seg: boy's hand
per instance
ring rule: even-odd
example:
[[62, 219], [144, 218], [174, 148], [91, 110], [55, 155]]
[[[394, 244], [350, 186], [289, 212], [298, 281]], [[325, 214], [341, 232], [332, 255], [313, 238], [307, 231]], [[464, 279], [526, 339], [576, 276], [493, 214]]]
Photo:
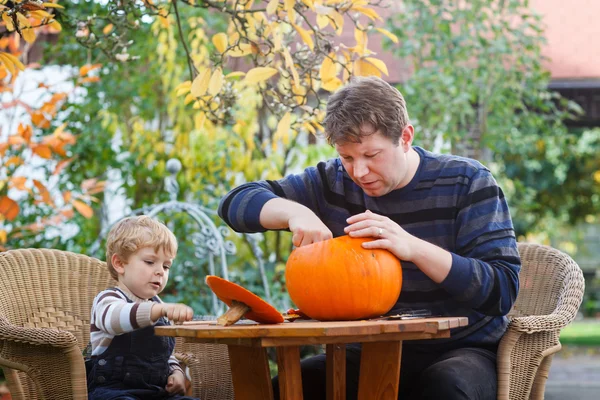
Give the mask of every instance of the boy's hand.
[[172, 321], [177, 322], [190, 321], [193, 317], [193, 309], [185, 304], [177, 303], [158, 303], [153, 305], [151, 312], [151, 319], [154, 321], [158, 320], [162, 315]]
[[167, 384], [165, 388], [168, 393], [172, 394], [185, 395], [185, 378], [183, 374], [180, 370], [174, 370], [168, 378]]

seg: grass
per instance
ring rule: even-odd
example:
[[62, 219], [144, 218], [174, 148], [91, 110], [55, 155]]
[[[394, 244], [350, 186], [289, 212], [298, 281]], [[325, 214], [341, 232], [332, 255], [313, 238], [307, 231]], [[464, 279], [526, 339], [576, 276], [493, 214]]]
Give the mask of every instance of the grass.
[[600, 320], [586, 320], [582, 321], [575, 321], [566, 327], [561, 331], [560, 340], [563, 345], [600, 346]]

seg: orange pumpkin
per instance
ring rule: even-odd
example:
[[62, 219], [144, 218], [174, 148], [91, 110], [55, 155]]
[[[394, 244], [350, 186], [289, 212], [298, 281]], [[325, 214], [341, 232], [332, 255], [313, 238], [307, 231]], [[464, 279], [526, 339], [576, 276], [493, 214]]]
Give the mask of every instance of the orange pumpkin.
[[364, 319], [379, 316], [389, 311], [397, 300], [401, 290], [402, 280], [401, 262], [390, 252], [380, 249], [364, 249], [360, 244], [373, 239], [364, 239], [342, 236], [337, 238], [319, 242], [294, 249], [288, 259], [286, 266], [286, 286], [291, 299], [303, 313], [314, 319], [321, 320], [347, 320]]

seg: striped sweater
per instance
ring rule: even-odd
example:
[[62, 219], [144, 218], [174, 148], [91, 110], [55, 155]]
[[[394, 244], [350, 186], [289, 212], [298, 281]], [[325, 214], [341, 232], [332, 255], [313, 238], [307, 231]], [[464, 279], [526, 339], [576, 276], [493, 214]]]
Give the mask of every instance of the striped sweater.
[[[449, 251], [452, 256], [452, 265], [448, 276], [438, 285], [411, 263], [403, 261], [403, 284], [401, 293], [390, 313], [413, 309], [428, 309], [433, 315], [452, 316], [468, 316], [469, 326], [453, 329], [451, 338], [428, 343], [426, 348], [444, 350], [470, 346], [495, 347], [506, 329], [508, 321], [505, 315], [510, 311], [518, 292], [520, 264], [512, 222], [504, 195], [489, 170], [477, 161], [456, 156], [435, 154], [418, 147], [414, 147], [420, 158], [420, 164], [414, 177], [408, 185], [380, 197], [369, 197], [353, 182], [344, 169], [338, 157], [308, 168], [303, 173], [288, 176], [278, 181], [262, 181], [245, 184], [234, 189], [220, 201], [219, 216], [235, 230], [241, 232], [266, 231], [259, 223], [260, 210], [267, 201], [276, 197], [286, 198], [302, 204], [311, 209], [333, 233], [334, 237], [343, 235], [347, 217], [369, 210], [388, 217], [409, 233]], [[412, 341], [404, 344], [410, 346], [419, 346], [423, 341]]]
[[[91, 312], [90, 339], [92, 350], [92, 356], [98, 356], [107, 350], [112, 341], [115, 336], [131, 332], [135, 330], [153, 325], [156, 321], [152, 321], [150, 316], [152, 307], [155, 302], [162, 302], [157, 296], [150, 300], [145, 300], [140, 298], [123, 288], [109, 288], [99, 293], [94, 299]], [[168, 362], [169, 366], [169, 372], [171, 373], [175, 370], [183, 371], [175, 356], [171, 355]], [[128, 297], [132, 302], [128, 303]]]

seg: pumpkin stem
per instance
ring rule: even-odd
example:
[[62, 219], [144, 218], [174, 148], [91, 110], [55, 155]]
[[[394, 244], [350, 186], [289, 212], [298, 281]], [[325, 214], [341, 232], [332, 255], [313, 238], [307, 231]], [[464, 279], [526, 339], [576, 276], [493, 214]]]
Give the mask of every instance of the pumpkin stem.
[[232, 299], [232, 304], [230, 308], [222, 315], [217, 318], [217, 325], [228, 326], [234, 324], [238, 321], [249, 311], [250, 311], [250, 307], [243, 303]]

